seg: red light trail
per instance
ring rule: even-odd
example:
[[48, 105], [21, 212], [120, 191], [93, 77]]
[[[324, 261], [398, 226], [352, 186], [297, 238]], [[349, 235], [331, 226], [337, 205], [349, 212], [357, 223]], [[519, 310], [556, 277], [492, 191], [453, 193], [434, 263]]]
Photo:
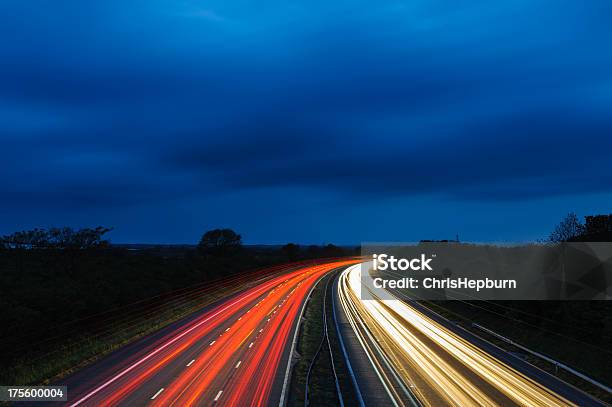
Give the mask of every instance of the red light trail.
[[348, 260], [284, 269], [254, 286], [240, 293], [164, 336], [148, 347], [145, 353], [121, 366], [111, 366], [95, 383], [78, 390], [78, 396], [70, 396], [69, 405], [117, 405], [137, 403], [145, 403], [157, 406], [224, 405], [267, 405], [273, 393], [277, 395], [284, 370], [281, 362], [288, 349], [289, 341], [304, 302], [316, 282], [327, 273], [334, 269], [354, 264], [360, 260]]

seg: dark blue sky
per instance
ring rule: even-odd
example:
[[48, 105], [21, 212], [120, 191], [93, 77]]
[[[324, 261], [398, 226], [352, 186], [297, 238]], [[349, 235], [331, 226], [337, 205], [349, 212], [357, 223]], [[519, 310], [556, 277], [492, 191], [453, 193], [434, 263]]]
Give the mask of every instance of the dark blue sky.
[[527, 240], [545, 237], [560, 217], [569, 211], [585, 214], [611, 212], [612, 192], [612, 1], [596, 1], [352, 1], [194, 1], [167, 0], [41, 1], [7, 0], [0, 2], [0, 234], [38, 226], [114, 226], [114, 242], [196, 242], [203, 231], [215, 227], [231, 227], [242, 233], [247, 243], [401, 241], [459, 236], [466, 240]]

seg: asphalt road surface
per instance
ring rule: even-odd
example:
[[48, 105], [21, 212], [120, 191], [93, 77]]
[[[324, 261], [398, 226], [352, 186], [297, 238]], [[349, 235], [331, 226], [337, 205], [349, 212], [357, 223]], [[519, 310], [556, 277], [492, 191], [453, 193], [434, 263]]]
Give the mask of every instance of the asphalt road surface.
[[175, 323], [108, 356], [56, 384], [68, 386], [68, 406], [133, 405], [175, 406], [244, 405], [278, 405], [284, 388], [290, 346], [303, 305], [313, 286], [320, 278], [333, 269], [355, 263], [355, 261], [340, 261], [298, 268], [266, 279], [241, 292], [182, 321]]
[[593, 406], [602, 404], [588, 395], [445, 320], [437, 316], [418, 304], [379, 296], [368, 275], [362, 279], [360, 264], [347, 268], [340, 276], [335, 290], [337, 309], [341, 323], [341, 330], [354, 365], [355, 375], [366, 405], [487, 406], [566, 406], [570, 405]]

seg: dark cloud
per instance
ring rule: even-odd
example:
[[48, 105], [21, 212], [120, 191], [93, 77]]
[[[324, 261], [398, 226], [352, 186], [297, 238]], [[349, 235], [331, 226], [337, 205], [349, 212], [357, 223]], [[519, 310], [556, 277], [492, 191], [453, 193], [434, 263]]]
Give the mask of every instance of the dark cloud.
[[[496, 204], [538, 199], [556, 199], [560, 209], [565, 198], [611, 193], [612, 162], [606, 159], [612, 145], [612, 57], [605, 51], [611, 28], [603, 16], [611, 11], [608, 2], [573, 3], [487, 2], [459, 5], [449, 2], [360, 2], [351, 6], [317, 2], [250, 5], [246, 2], [179, 3], [162, 0], [126, 3], [112, 0], [93, 4], [42, 2], [35, 8], [13, 0], [0, 5], [0, 36], [10, 39], [0, 46], [4, 61], [0, 66], [0, 163], [4, 207], [18, 216], [0, 226], [12, 229], [30, 211], [37, 210], [44, 220], [76, 210], [83, 213], [139, 207], [145, 213], [157, 213], [161, 204], [179, 213], [184, 206], [257, 194], [274, 189], [279, 210], [306, 200], [302, 194], [321, 193], [338, 206], [354, 205], [354, 196], [364, 200], [386, 199], [389, 205], [403, 205], [406, 197]], [[328, 216], [325, 209], [310, 207], [311, 216]], [[477, 210], [463, 215], [477, 217]]]
[[541, 110], [447, 130], [443, 136], [419, 140], [403, 134], [387, 142], [383, 137], [370, 137], [364, 142], [351, 135], [345, 138], [333, 137], [328, 129], [285, 127], [278, 123], [266, 123], [263, 129], [248, 125], [228, 131], [234, 137], [223, 142], [220, 136], [214, 144], [204, 139], [191, 141], [184, 149], [174, 152], [168, 159], [169, 167], [192, 171], [214, 171], [219, 180], [230, 187], [285, 187], [297, 185], [325, 188], [359, 194], [364, 198], [377, 195], [382, 191], [395, 195], [412, 195], [435, 192], [462, 199], [496, 200], [565, 195], [589, 192], [604, 192], [610, 189], [611, 163], [606, 159], [612, 145], [612, 121], [577, 116], [575, 112]]

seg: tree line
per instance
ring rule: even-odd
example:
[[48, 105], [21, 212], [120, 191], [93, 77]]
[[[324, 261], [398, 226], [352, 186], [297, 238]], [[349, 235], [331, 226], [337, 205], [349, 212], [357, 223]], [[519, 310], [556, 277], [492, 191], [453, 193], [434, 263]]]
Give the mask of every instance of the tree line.
[[597, 215], [585, 216], [585, 222], [581, 222], [580, 218], [573, 212], [570, 212], [556, 225], [547, 240], [554, 243], [583, 241], [596, 242], [605, 242], [612, 241], [612, 215]]
[[43, 229], [45, 228], [36, 228], [32, 230], [21, 231], [0, 237], [0, 248], [9, 249], [72, 249], [83, 250], [87, 249], [109, 247], [110, 241], [102, 237], [113, 229], [100, 226], [94, 228], [84, 228], [76, 230], [68, 227]]

